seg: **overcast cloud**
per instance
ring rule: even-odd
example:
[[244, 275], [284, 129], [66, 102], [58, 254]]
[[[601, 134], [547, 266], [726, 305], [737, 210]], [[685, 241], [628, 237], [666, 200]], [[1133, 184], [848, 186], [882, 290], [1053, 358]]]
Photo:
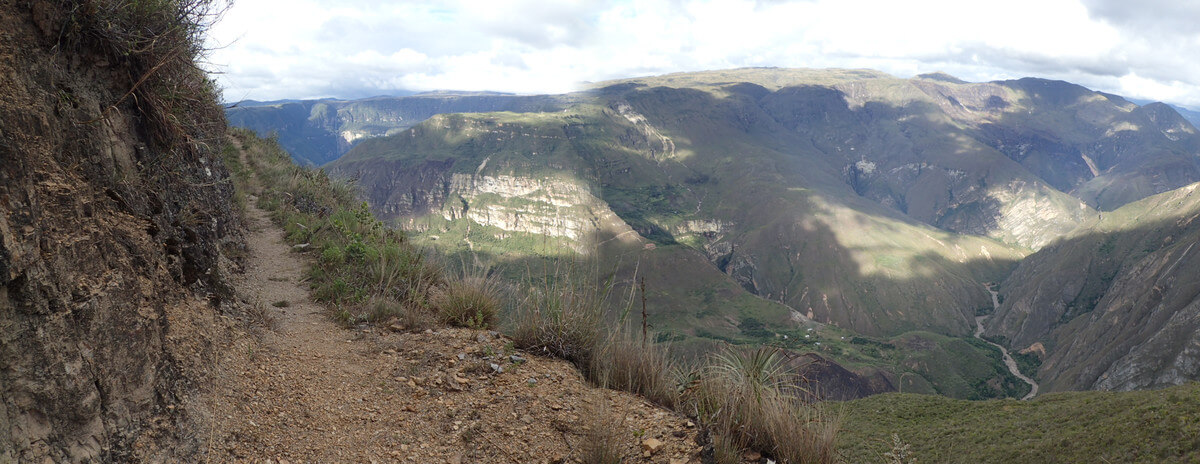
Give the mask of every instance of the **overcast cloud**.
[[365, 0], [239, 0], [213, 31], [211, 61], [228, 100], [333, 97], [352, 98], [411, 90], [489, 90], [522, 93], [557, 93], [578, 89], [585, 82], [674, 72], [752, 66], [874, 68], [902, 77], [941, 70], [972, 82], [1031, 76], [1066, 80], [1107, 92], [1200, 108], [1200, 4], [1178, 0], [926, 0], [906, 1], [882, 0], [718, 0], [608, 1], [454, 0], [442, 2]]

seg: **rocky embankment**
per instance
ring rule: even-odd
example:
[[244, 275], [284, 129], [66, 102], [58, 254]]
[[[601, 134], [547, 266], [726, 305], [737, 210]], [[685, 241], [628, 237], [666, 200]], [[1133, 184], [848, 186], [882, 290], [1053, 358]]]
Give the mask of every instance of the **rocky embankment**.
[[[178, 35], [201, 13], [169, 11], [177, 2], [151, 2], [159, 15], [138, 16], [124, 3], [103, 0], [94, 2], [0, 1], [0, 194], [0, 462], [83, 462], [178, 461], [194, 456], [199, 445], [196, 424], [201, 411], [186, 407], [196, 385], [207, 383], [209, 363], [240, 313], [228, 303], [229, 290], [222, 279], [231, 263], [220, 252], [239, 248], [235, 218], [231, 214], [231, 186], [211, 142], [225, 130], [216, 100], [206, 93], [207, 77], [194, 66], [190, 38]], [[188, 90], [194, 99], [162, 100], [167, 79], [172, 91]]]

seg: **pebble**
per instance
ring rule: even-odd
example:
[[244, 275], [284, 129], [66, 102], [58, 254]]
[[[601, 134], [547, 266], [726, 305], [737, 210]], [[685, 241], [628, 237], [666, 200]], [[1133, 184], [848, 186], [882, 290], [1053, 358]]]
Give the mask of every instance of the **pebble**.
[[650, 456], [662, 449], [665, 444], [659, 440], [655, 438], [648, 438], [641, 443], [641, 446], [644, 452], [645, 456]]

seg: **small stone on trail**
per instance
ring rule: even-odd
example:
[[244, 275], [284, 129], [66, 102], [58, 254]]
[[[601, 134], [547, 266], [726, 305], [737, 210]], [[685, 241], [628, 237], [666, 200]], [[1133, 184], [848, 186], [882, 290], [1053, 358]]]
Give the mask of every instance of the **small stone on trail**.
[[512, 363], [522, 363], [526, 362], [526, 359], [520, 356], [516, 355], [511, 355], [509, 358]]
[[659, 440], [655, 438], [648, 438], [641, 443], [641, 447], [646, 453], [653, 454], [659, 451], [665, 444]]
[[503, 367], [495, 363], [490, 363], [491, 370], [492, 369], [497, 373], [503, 373], [504, 371]]

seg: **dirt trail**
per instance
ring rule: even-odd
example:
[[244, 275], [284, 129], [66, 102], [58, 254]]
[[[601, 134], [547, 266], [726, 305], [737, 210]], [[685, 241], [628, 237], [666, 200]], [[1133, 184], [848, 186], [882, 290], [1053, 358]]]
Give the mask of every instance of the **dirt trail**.
[[[234, 281], [246, 303], [259, 305], [277, 320], [277, 330], [265, 331], [258, 341], [243, 342], [217, 362], [221, 371], [211, 396], [212, 429], [208, 441], [208, 462], [300, 463], [305, 462], [533, 463], [578, 461], [584, 442], [595, 438], [592, 430], [610, 430], [628, 459], [667, 463], [699, 462], [695, 427], [682, 417], [628, 394], [589, 387], [569, 363], [513, 351], [507, 340], [492, 332], [445, 328], [421, 333], [399, 333], [378, 329], [346, 329], [334, 324], [320, 305], [310, 300], [302, 280], [306, 257], [283, 242], [280, 231], [252, 201], [247, 215], [249, 255], [245, 272]], [[648, 457], [640, 445], [651, 437], [666, 443]]]
[[[973, 336], [1000, 349], [1002, 353], [1003, 361], [1012, 374], [1024, 382], [1031, 386], [1030, 392], [1020, 399], [1025, 400], [1029, 400], [1036, 396], [1039, 390], [1039, 386], [1037, 382], [1021, 373], [1015, 361], [1006, 348], [983, 338], [982, 334], [985, 329], [984, 324], [986, 320], [990, 316], [976, 316], [977, 327]], [[986, 287], [991, 296], [995, 312], [999, 310], [998, 292], [994, 291], [990, 287]]]

